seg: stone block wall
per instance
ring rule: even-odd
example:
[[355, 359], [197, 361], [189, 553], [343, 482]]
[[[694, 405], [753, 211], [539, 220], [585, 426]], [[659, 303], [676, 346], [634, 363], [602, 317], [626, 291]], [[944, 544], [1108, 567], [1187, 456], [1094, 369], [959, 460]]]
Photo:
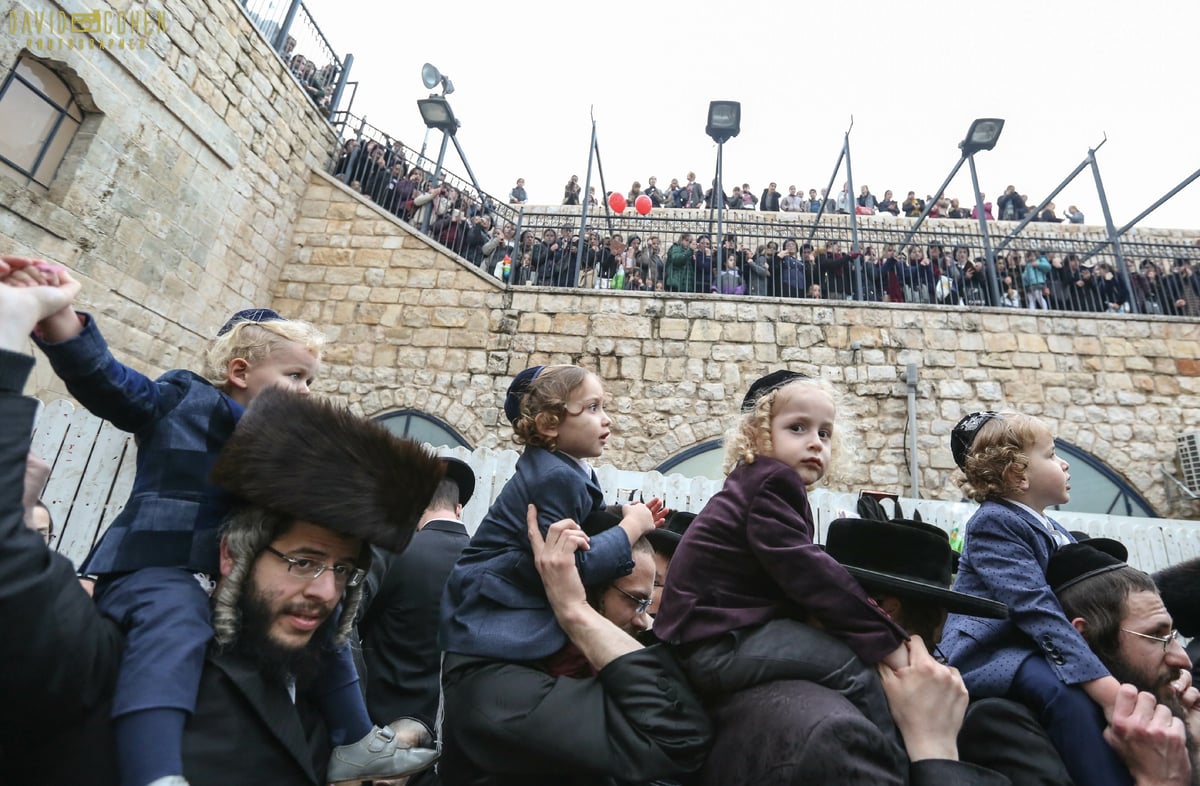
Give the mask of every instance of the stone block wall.
[[[39, 256], [67, 265], [83, 279], [82, 306], [98, 314], [106, 337], [125, 359], [152, 374], [178, 366], [197, 368], [205, 344], [232, 311], [254, 304], [265, 304], [284, 264], [293, 222], [311, 170], [323, 166], [336, 136], [235, 1], [220, 0], [154, 0], [135, 10], [163, 14], [164, 28], [119, 36], [58, 33], [61, 14], [113, 13], [134, 8], [125, 1], [17, 0], [0, 6], [5, 35], [0, 36], [0, 68], [10, 69], [22, 53], [42, 59], [73, 87], [87, 117], [48, 191], [0, 174], [0, 241], [5, 253]], [[39, 363], [31, 392], [53, 397], [62, 390], [45, 363]], [[39, 19], [50, 26], [26, 30]]]
[[614, 428], [604, 460], [629, 469], [650, 470], [682, 450], [721, 437], [751, 379], [780, 365], [830, 378], [848, 394], [839, 417], [855, 436], [857, 459], [850, 486], [907, 490], [907, 364], [918, 367], [917, 415], [921, 493], [932, 498], [959, 499], [947, 435], [960, 416], [976, 409], [1012, 408], [1044, 418], [1060, 437], [1107, 462], [1166, 516], [1195, 516], [1200, 510], [1168, 504], [1159, 465], [1173, 462], [1177, 432], [1200, 429], [1200, 324], [1195, 320], [938, 307], [688, 296], [501, 286], [500, 282], [410, 233], [405, 226], [321, 173], [313, 173], [292, 240], [293, 260], [283, 267], [273, 303], [279, 311], [316, 321], [332, 338], [318, 387], [370, 416], [401, 408], [416, 408], [446, 421], [476, 446], [507, 446], [511, 431], [497, 419], [505, 390], [514, 373], [536, 363], [577, 363], [598, 371], [610, 396]]

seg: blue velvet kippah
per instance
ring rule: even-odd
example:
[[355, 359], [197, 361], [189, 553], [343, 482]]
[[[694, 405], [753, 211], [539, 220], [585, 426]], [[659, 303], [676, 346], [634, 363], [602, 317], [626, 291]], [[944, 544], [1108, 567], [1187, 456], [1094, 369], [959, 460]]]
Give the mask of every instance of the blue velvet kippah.
[[256, 323], [279, 320], [284, 320], [278, 313], [270, 309], [264, 308], [257, 308], [255, 309], [246, 309], [236, 312], [221, 328], [217, 333], [218, 337], [222, 336], [229, 332], [236, 325], [242, 322], [251, 322]]
[[521, 419], [521, 402], [524, 395], [529, 386], [545, 367], [541, 365], [532, 367], [521, 372], [515, 377], [508, 389], [504, 403], [504, 412], [510, 423], [514, 425]]

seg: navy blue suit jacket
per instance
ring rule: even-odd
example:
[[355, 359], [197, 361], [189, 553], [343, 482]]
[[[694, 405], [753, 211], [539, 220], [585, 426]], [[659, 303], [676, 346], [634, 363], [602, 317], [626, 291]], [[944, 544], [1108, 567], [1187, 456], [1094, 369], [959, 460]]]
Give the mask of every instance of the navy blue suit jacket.
[[133, 434], [138, 445], [136, 474], [129, 500], [81, 567], [81, 572], [100, 575], [129, 572], [146, 567], [177, 567], [216, 574], [218, 566], [218, 528], [228, 508], [228, 498], [208, 482], [209, 472], [245, 409], [202, 377], [185, 370], [171, 370], [155, 381], [115, 360], [91, 317], [85, 314], [86, 324], [80, 335], [56, 344], [37, 341], [71, 394], [90, 412]]
[[[1019, 667], [1026, 658], [1040, 651], [1062, 683], [1079, 684], [1110, 674], [1065, 616], [1045, 577], [1046, 564], [1057, 546], [1049, 532], [1029, 512], [1008, 503], [985, 501], [968, 523], [965, 542], [954, 590], [1007, 603], [1010, 615], [1005, 621], [950, 614], [940, 648], [959, 670], [973, 698], [1005, 696]], [[1074, 543], [1069, 533], [1052, 520], [1052, 525]]]
[[[602, 491], [594, 474], [569, 456], [532, 446], [526, 448], [516, 465], [516, 474], [507, 482], [450, 575], [442, 601], [440, 644], [446, 652], [512, 661], [538, 660], [559, 651], [568, 641], [558, 625], [533, 562], [526, 522], [528, 504], [535, 504], [543, 537], [553, 522], [567, 517], [581, 523], [593, 512], [603, 507]], [[629, 540], [622, 529], [614, 527], [591, 538], [589, 551], [576, 553], [576, 560], [584, 586], [596, 586], [632, 572], [633, 563]]]

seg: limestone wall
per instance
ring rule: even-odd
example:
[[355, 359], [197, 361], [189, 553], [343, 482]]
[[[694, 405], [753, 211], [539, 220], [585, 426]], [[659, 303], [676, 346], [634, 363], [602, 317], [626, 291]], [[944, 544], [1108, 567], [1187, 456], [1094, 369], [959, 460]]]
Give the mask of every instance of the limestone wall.
[[722, 435], [750, 379], [782, 365], [837, 380], [850, 395], [840, 418], [856, 432], [860, 455], [850, 487], [906, 488], [906, 364], [918, 365], [917, 424], [922, 492], [934, 498], [957, 499], [947, 433], [962, 414], [976, 409], [1008, 407], [1044, 417], [1060, 437], [1098, 456], [1126, 478], [1164, 515], [1195, 516], [1197, 510], [1168, 506], [1158, 464], [1174, 460], [1176, 433], [1200, 428], [1200, 330], [1199, 322], [1128, 316], [1053, 314], [991, 309], [981, 312], [942, 307], [791, 302], [745, 297], [709, 297], [503, 287], [494, 279], [429, 245], [328, 177], [315, 172], [293, 236], [293, 259], [282, 270], [274, 304], [279, 311], [317, 321], [333, 338], [319, 386], [369, 415], [410, 407], [438, 416], [479, 446], [505, 446], [511, 432], [496, 417], [511, 375], [530, 364], [571, 362], [598, 370], [611, 397], [615, 426], [604, 460], [630, 469], [649, 470], [679, 451]]
[[[154, 0], [136, 10], [162, 11], [165, 30], [153, 29], [146, 36], [58, 35], [60, 14], [114, 13], [129, 4], [71, 0], [19, 0], [0, 5], [5, 35], [0, 36], [0, 65], [8, 70], [24, 52], [46, 60], [75, 88], [87, 117], [48, 191], [0, 174], [0, 243], [5, 253], [41, 256], [75, 269], [85, 280], [81, 303], [101, 316], [104, 333], [125, 359], [152, 373], [179, 366], [195, 367], [207, 339], [234, 309], [265, 303], [284, 261], [292, 224], [311, 169], [322, 166], [335, 140], [330, 128], [235, 2], [220, 0]], [[46, 365], [39, 362], [32, 390], [46, 397], [61, 389]]]

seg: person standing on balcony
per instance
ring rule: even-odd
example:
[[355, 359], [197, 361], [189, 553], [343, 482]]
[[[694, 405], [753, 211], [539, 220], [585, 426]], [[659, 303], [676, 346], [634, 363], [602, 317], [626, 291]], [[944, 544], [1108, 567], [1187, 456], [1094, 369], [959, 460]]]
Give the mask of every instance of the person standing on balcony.
[[518, 178], [515, 187], [510, 191], [509, 200], [510, 204], [522, 205], [527, 203], [528, 199], [527, 193], [524, 187], [525, 183], [524, 178]]

